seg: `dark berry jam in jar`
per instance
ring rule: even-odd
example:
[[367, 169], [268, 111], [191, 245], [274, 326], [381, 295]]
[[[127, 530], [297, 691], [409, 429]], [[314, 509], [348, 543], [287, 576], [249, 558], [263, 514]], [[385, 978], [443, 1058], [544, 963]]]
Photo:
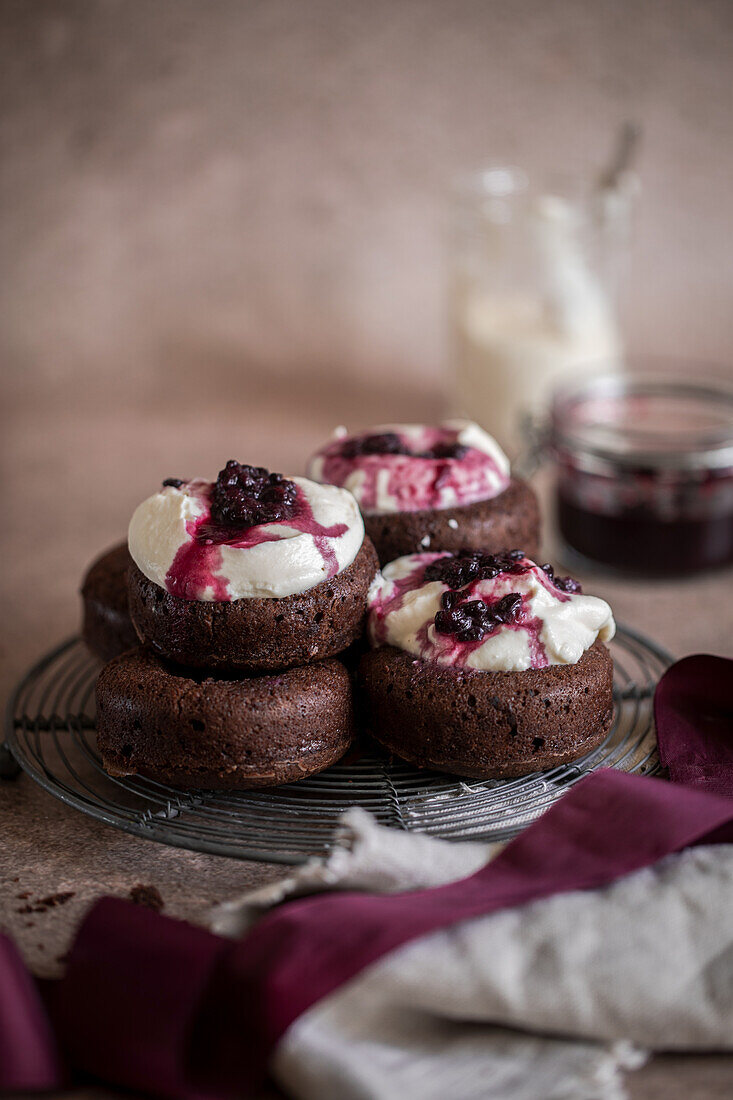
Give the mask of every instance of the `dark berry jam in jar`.
[[684, 378], [679, 372], [618, 373], [595, 377], [555, 393], [551, 419], [551, 444], [557, 468], [557, 510], [560, 534], [572, 548], [591, 559], [636, 573], [666, 575], [690, 573], [733, 562], [733, 377], [719, 376], [709, 382], [701, 380], [692, 367]]

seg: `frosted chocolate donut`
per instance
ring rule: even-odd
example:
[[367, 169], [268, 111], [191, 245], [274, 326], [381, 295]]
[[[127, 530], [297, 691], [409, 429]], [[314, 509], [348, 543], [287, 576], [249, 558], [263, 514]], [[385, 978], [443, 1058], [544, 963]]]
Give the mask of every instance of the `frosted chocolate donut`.
[[334, 656], [350, 646], [363, 632], [368, 587], [377, 569], [376, 553], [365, 532], [357, 504], [347, 491], [297, 478], [290, 480], [264, 470], [229, 462], [215, 482], [170, 480], [134, 512], [129, 531], [129, 546], [134, 563], [129, 572], [130, 613], [139, 638], [164, 657], [190, 667], [253, 673], [281, 669]]
[[492, 553], [519, 544], [535, 555], [539, 549], [540, 519], [536, 494], [526, 482], [512, 477], [508, 459], [494, 439], [472, 422], [452, 419], [437, 426], [397, 424], [384, 426], [354, 437], [340, 434], [312, 457], [308, 465], [308, 477], [352, 491], [363, 513], [366, 531], [376, 547], [382, 564], [404, 555], [430, 549], [456, 551], [466, 547]]
[[539, 567], [519, 550], [504, 554], [426, 554], [407, 556], [388, 565], [371, 586], [367, 632], [373, 648], [360, 662], [360, 681], [368, 731], [391, 751], [415, 764], [475, 778], [498, 778], [518, 776], [568, 762], [586, 753], [606, 736], [613, 718], [613, 661], [604, 643], [614, 636], [615, 626], [610, 607], [601, 599], [583, 595], [578, 584], [570, 578], [557, 578], [549, 565]]

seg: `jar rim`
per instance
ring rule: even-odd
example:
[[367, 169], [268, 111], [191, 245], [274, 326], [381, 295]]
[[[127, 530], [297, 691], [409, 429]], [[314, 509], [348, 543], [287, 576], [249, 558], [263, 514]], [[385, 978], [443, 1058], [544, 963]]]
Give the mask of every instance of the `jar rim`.
[[583, 177], [566, 172], [552, 173], [545, 178], [535, 178], [529, 171], [510, 161], [492, 161], [453, 176], [452, 191], [459, 211], [483, 224], [499, 227], [511, 224], [518, 217], [535, 221], [539, 224], [555, 224], [573, 229], [598, 226], [599, 212], [596, 196]]
[[551, 412], [551, 433], [554, 446], [595, 463], [676, 470], [733, 467], [733, 380], [730, 375], [707, 374], [696, 367], [693, 380], [690, 376], [680, 378], [660, 369], [647, 369], [640, 372], [610, 371], [564, 385], [553, 393]]

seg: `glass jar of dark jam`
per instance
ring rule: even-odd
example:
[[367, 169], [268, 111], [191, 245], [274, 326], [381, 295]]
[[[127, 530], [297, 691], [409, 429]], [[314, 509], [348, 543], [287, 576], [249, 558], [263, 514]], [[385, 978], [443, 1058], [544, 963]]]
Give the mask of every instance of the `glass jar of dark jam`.
[[691, 367], [686, 376], [657, 372], [608, 374], [570, 385], [554, 394], [550, 433], [557, 474], [557, 517], [561, 536], [572, 548], [593, 560], [638, 573], [665, 575], [695, 572], [733, 562], [733, 379], [721, 375], [708, 383]]

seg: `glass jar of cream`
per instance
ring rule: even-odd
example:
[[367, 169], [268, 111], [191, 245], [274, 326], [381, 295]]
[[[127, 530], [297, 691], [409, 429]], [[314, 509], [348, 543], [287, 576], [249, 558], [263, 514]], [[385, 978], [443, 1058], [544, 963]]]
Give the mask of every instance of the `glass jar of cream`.
[[550, 448], [556, 464], [558, 526], [566, 544], [590, 559], [637, 573], [668, 575], [695, 572], [733, 562], [733, 374], [705, 381], [693, 365], [684, 374], [659, 371], [601, 375], [565, 386], [553, 395], [550, 424]]

